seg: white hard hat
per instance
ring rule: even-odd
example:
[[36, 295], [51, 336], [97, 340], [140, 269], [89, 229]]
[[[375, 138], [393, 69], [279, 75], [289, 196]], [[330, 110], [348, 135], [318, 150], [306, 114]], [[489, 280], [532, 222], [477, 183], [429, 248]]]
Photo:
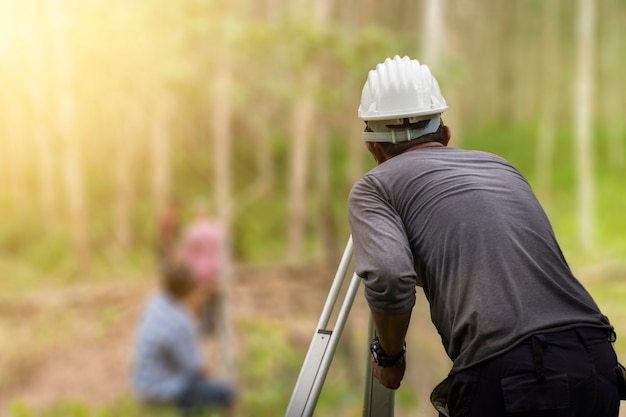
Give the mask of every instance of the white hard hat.
[[[410, 122], [432, 119], [447, 109], [447, 104], [441, 93], [439, 85], [427, 66], [420, 64], [418, 60], [412, 59], [406, 56], [402, 58], [396, 55], [393, 59], [388, 58], [382, 63], [377, 65], [375, 70], [371, 70], [362, 91], [361, 101], [358, 111], [358, 118], [367, 121], [388, 120], [390, 121], [400, 119], [400, 123], [388, 123], [391, 124], [402, 124], [402, 119], [409, 118]], [[372, 138], [365, 138], [367, 131], [364, 135], [364, 140], [385, 141]], [[391, 141], [396, 142], [395, 138]]]

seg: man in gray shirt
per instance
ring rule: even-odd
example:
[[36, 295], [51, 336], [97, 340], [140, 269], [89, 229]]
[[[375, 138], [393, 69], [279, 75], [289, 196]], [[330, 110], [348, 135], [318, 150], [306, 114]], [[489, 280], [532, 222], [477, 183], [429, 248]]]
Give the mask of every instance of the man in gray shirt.
[[[448, 107], [429, 68], [415, 60], [395, 56], [371, 70], [363, 90], [359, 117], [367, 122], [363, 138], [379, 165], [361, 178], [352, 189], [349, 200], [349, 219], [353, 237], [357, 273], [365, 283], [365, 293], [378, 334], [371, 347], [375, 359], [374, 373], [383, 386], [398, 388], [405, 372], [405, 338], [418, 285], [422, 288], [430, 305], [431, 317], [453, 366], [449, 377], [436, 392], [438, 409], [445, 415], [486, 417], [520, 413], [567, 416], [616, 416], [619, 408], [616, 358], [608, 338], [614, 335], [611, 324], [567, 266], [548, 219], [523, 176], [508, 161], [488, 153], [447, 148], [451, 133], [439, 116]], [[560, 414], [545, 414], [549, 409]]]

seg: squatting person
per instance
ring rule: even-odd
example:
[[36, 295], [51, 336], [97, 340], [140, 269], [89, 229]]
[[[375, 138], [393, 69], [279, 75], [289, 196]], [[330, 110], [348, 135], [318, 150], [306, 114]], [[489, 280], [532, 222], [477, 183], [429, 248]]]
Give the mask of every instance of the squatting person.
[[230, 384], [212, 377], [202, 357], [199, 329], [200, 325], [199, 315], [202, 307], [206, 301], [206, 294], [212, 291], [210, 286], [196, 280], [182, 261], [177, 260], [163, 264], [161, 269], [162, 279], [162, 289], [152, 296], [144, 310], [138, 328], [134, 350], [132, 381], [135, 392], [141, 401], [149, 405], [176, 407], [185, 416], [216, 409], [222, 411], [222, 415], [235, 416], [235, 390]]

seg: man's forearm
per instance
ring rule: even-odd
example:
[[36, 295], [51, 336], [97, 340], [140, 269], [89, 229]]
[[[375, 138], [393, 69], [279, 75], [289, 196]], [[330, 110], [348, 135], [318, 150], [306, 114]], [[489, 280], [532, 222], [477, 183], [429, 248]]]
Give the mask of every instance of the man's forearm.
[[372, 312], [372, 315], [377, 334], [382, 348], [385, 353], [390, 356], [395, 356], [401, 353], [404, 343], [411, 316], [411, 311], [398, 314], [383, 314]]

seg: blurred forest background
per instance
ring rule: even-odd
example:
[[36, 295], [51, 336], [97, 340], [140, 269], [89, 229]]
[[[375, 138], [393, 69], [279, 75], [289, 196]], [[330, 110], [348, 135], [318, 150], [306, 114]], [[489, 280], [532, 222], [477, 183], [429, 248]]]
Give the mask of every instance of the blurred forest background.
[[[43, 415], [88, 415], [98, 401], [66, 392], [33, 411], [27, 400], [18, 400], [53, 351], [73, 342], [75, 318], [75, 312], [63, 294], [73, 300], [94, 297], [86, 288], [121, 288], [120, 294], [101, 305], [91, 319], [100, 332], [89, 341], [119, 338], [113, 329], [135, 323], [115, 302], [128, 294], [140, 296], [123, 302], [137, 305], [153, 283], [157, 214], [176, 200], [185, 220], [199, 200], [205, 202], [228, 230], [235, 282], [245, 282], [250, 295], [266, 284], [253, 276], [282, 277], [267, 296], [297, 300], [313, 286], [320, 291], [310, 311], [297, 304], [275, 315], [247, 306], [248, 316], [236, 314], [235, 333], [249, 336], [241, 349], [240, 384], [257, 387], [242, 395], [242, 416], [282, 415], [347, 236], [346, 198], [353, 182], [374, 165], [360, 138], [362, 123], [355, 117], [367, 71], [390, 55], [408, 55], [430, 66], [450, 107], [443, 117], [454, 133], [451, 146], [484, 150], [505, 156], [524, 173], [542, 201], [575, 274], [587, 284], [607, 315], [626, 335], [626, 191], [625, 49], [626, 3], [619, 0], [479, 0], [391, 0], [383, 3], [370, 0], [182, 0], [178, 1], [66, 0], [0, 0], [0, 236], [0, 410], [16, 416]], [[415, 381], [422, 399], [413, 399], [411, 387], [399, 392], [398, 416], [418, 410], [421, 416], [433, 415], [426, 400], [433, 385], [446, 374], [448, 365], [434, 333], [426, 350], [439, 365], [431, 381]], [[343, 374], [331, 396], [320, 399], [325, 415], [359, 415], [360, 383]], [[112, 415], [130, 415], [131, 405], [117, 403], [119, 390], [99, 404]], [[45, 310], [52, 293], [60, 297], [55, 314]], [[303, 310], [312, 321], [280, 321]], [[299, 343], [285, 326], [289, 324], [303, 334]], [[256, 378], [277, 380], [260, 390]], [[626, 359], [626, 345], [618, 340], [617, 348]], [[79, 402], [63, 405], [64, 400], [77, 397]]]

